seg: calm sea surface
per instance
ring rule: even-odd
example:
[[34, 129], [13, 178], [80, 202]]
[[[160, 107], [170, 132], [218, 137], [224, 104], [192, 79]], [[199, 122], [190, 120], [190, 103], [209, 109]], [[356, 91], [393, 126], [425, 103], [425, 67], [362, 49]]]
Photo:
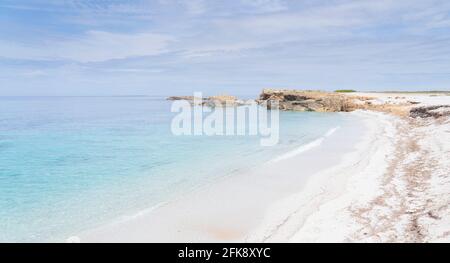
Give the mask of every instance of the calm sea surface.
[[199, 186], [213, 182], [219, 178], [260, 165], [290, 150], [321, 137], [332, 128], [339, 126], [343, 128], [353, 122], [355, 117], [343, 114], [323, 113], [304, 113], [282, 112], [280, 116], [280, 143], [271, 147], [260, 146], [260, 138], [256, 136], [173, 136], [170, 130], [171, 118], [176, 114], [170, 112], [170, 103], [159, 97], [0, 97], [0, 241], [61, 241], [78, 232], [134, 214], [176, 197]]

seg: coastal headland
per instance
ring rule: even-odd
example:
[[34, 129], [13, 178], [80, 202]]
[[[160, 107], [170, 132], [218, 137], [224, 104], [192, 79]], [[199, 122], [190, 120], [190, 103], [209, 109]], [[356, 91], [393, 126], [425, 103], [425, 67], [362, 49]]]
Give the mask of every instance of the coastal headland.
[[[280, 110], [291, 111], [340, 112], [349, 112], [357, 110], [368, 110], [389, 113], [400, 116], [423, 117], [428, 117], [432, 116], [437, 117], [448, 116], [450, 113], [450, 107], [447, 102], [450, 97], [450, 92], [362, 92], [331, 92], [311, 90], [275, 89], [263, 89], [260, 95], [255, 101], [260, 104], [267, 102], [269, 109], [272, 104], [269, 102], [277, 101]], [[224, 105], [235, 106], [244, 105], [245, 101], [234, 96], [226, 95], [219, 95], [202, 98], [198, 98], [201, 104], [205, 106], [211, 106]], [[193, 102], [195, 98], [194, 96], [173, 96], [166, 98], [169, 100], [187, 100]]]

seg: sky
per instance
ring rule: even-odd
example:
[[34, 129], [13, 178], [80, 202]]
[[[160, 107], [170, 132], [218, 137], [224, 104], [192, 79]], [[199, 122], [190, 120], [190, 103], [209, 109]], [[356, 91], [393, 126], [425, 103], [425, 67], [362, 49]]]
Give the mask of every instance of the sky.
[[357, 1], [335, 0], [148, 0], [0, 0], [0, 96], [31, 95], [188, 95], [198, 90], [206, 94], [256, 95], [264, 88], [318, 89], [322, 90], [353, 89], [364, 91], [403, 90], [450, 90], [450, 0], [361, 0]]

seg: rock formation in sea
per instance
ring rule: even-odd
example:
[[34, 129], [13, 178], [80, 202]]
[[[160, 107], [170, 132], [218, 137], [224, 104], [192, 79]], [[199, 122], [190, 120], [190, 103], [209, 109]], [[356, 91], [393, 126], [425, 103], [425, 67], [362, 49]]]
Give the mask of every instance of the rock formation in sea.
[[236, 106], [245, 105], [246, 103], [245, 101], [241, 100], [234, 96], [226, 95], [216, 95], [218, 96], [213, 96], [202, 98], [196, 98], [193, 96], [172, 96], [167, 98], [167, 100], [184, 100], [189, 101], [192, 105], [196, 101], [198, 101], [201, 105], [209, 107], [215, 107]]
[[[166, 99], [168, 100], [174, 101], [177, 100], [183, 100], [192, 101], [196, 98], [193, 96], [171, 96]], [[202, 98], [198, 98], [199, 100]]]

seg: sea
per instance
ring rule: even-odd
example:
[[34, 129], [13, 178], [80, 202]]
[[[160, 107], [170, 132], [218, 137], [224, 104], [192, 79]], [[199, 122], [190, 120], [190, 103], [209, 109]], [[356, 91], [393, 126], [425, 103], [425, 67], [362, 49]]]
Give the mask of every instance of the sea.
[[195, 189], [212, 183], [226, 176], [234, 176], [260, 165], [301, 154], [308, 154], [308, 149], [321, 146], [322, 141], [337, 129], [342, 132], [360, 123], [356, 116], [344, 113], [280, 112], [280, 138], [278, 144], [271, 146], [261, 146], [259, 135], [221, 136], [175, 136], [171, 130], [171, 121], [177, 113], [171, 112], [171, 103], [162, 96], [113, 96], [109, 97], [0, 97], [0, 242], [62, 242], [77, 233], [126, 218], [142, 211], [157, 210], [158, 205], [179, 198]]

